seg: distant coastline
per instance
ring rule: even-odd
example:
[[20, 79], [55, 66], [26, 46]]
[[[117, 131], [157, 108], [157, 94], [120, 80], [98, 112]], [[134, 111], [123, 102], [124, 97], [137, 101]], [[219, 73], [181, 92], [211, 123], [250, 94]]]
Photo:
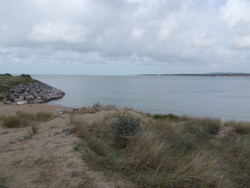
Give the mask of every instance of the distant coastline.
[[206, 73], [204, 74], [138, 74], [135, 76], [187, 76], [204, 77], [250, 77], [250, 73]]

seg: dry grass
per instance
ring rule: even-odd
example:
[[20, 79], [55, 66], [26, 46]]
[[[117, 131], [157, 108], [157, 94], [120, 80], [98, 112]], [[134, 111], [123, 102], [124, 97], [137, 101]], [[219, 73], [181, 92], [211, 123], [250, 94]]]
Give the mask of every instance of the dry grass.
[[[83, 142], [76, 147], [78, 148], [84, 145], [84, 159], [97, 168], [102, 169], [110, 170], [114, 172], [119, 172], [134, 182], [138, 184], [138, 187], [223, 187], [247, 187], [250, 183], [250, 141], [249, 124], [240, 122], [222, 122], [218, 119], [203, 118], [181, 117], [173, 115], [169, 115], [157, 117], [145, 115], [148, 119], [140, 122], [148, 122], [142, 125], [136, 134], [126, 135], [117, 135], [115, 130], [112, 127], [121, 114], [127, 113], [127, 111], [121, 111], [107, 116], [91, 124], [78, 120], [72, 115], [70, 124], [75, 125], [75, 133], [82, 138]], [[234, 129], [221, 137], [217, 136], [224, 126], [229, 126]], [[137, 113], [131, 114], [130, 112], [130, 117], [136, 119], [139, 117]], [[121, 147], [117, 147], [117, 142], [126, 143]], [[123, 124], [119, 126], [127, 126]]]
[[1, 123], [2, 121], [2, 126], [9, 128], [18, 128], [23, 127], [32, 126], [37, 122], [44, 122], [53, 119], [55, 116], [51, 113], [43, 112], [39, 112], [36, 114], [32, 114], [20, 111], [18, 111], [15, 115], [7, 116], [2, 116], [0, 119]]
[[225, 126], [232, 127], [235, 132], [239, 134], [250, 134], [250, 123], [248, 122], [242, 122], [232, 121], [228, 121], [230, 122], [227, 122], [226, 121]]

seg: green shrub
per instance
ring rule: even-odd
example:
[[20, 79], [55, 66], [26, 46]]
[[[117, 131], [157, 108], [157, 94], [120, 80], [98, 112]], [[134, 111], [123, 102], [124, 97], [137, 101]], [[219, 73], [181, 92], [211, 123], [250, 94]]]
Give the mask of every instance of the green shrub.
[[117, 119], [112, 125], [112, 127], [115, 133], [115, 136], [129, 136], [135, 133], [139, 130], [140, 130], [140, 119], [132, 117], [133, 116], [125, 115], [119, 115]]
[[9, 73], [5, 73], [4, 76], [12, 77], [13, 76]]
[[157, 120], [165, 120], [176, 121], [180, 120], [180, 117], [171, 113], [166, 115], [164, 114], [157, 114], [153, 115], [153, 118]]
[[21, 74], [21, 77], [31, 79], [32, 77], [28, 74]]

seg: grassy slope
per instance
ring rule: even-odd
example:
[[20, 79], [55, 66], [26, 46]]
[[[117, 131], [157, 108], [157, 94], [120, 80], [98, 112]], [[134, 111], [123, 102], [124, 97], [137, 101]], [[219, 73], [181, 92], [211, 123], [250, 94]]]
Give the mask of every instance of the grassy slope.
[[[119, 110], [113, 114], [109, 115], [90, 124], [80, 119], [82, 115], [76, 115], [71, 117], [71, 124], [75, 126], [74, 130], [77, 135], [82, 138], [82, 142], [75, 145], [75, 149], [84, 151], [82, 157], [96, 168], [122, 174], [134, 182], [138, 184], [138, 187], [247, 187], [250, 183], [250, 123], [229, 121], [224, 123], [217, 119], [203, 118], [179, 117], [172, 114], [168, 115], [154, 115], [138, 113], [133, 111]], [[100, 106], [94, 106], [93, 108], [83, 109], [79, 114], [93, 113], [97, 111], [106, 109]], [[141, 127], [138, 130], [138, 119], [141, 123]]]
[[[181, 117], [172, 114], [166, 115], [155, 115], [140, 113], [130, 109], [119, 110], [113, 106], [108, 106], [104, 107], [98, 104], [91, 107], [83, 108], [76, 113], [70, 116], [70, 121], [66, 123], [73, 126], [65, 131], [73, 132], [83, 140], [73, 145], [75, 150], [82, 151], [83, 159], [91, 165], [95, 170], [108, 172], [108, 174], [120, 174], [137, 184], [137, 187], [225, 187], [248, 187], [250, 183], [250, 123], [233, 121], [223, 122], [217, 119], [203, 118]], [[23, 112], [19, 112], [15, 115], [4, 117], [0, 117], [0, 124], [5, 127], [14, 127], [32, 126], [32, 132], [36, 135], [37, 129], [33, 123], [50, 120], [54, 115], [46, 113], [28, 114]], [[91, 115], [94, 120], [89, 122], [88, 119]]]
[[0, 77], [0, 92], [2, 92], [6, 91], [12, 87], [16, 86], [20, 84], [26, 84], [36, 81], [31, 78], [26, 76], [10, 76], [5, 74], [1, 74]]

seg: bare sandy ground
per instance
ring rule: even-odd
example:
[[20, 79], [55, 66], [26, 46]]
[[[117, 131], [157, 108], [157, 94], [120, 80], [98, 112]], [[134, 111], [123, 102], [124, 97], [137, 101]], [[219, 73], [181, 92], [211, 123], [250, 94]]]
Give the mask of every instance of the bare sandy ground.
[[[39, 187], [91, 187], [109, 188], [116, 187], [132, 187], [134, 185], [115, 174], [111, 176], [99, 171], [95, 171], [88, 166], [81, 158], [81, 154], [73, 149], [73, 144], [80, 140], [75, 135], [71, 134], [67, 135], [61, 130], [69, 128], [69, 115], [59, 115], [56, 113], [56, 109], [63, 109], [68, 107], [55, 106], [46, 104], [16, 106], [18, 105], [5, 105], [0, 102], [0, 116], [2, 115], [6, 116], [15, 114], [18, 111], [22, 111], [31, 113], [44, 112], [51, 112], [57, 114], [58, 116], [50, 121], [38, 125], [38, 132], [32, 136], [32, 139], [27, 139], [31, 132], [31, 127], [13, 129], [0, 127], [0, 188], [5, 187], [16, 187], [20, 188]], [[98, 118], [98, 112], [96, 115], [86, 116], [86, 119], [92, 120]]]

